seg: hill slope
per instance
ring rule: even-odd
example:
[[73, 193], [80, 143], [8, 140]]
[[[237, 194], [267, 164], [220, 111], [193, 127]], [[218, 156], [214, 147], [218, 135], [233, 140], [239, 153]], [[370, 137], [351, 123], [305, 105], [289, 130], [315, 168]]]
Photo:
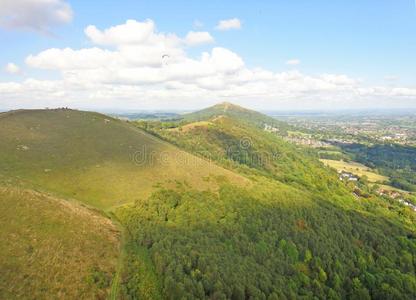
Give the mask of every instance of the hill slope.
[[[241, 120], [238, 110], [233, 108], [233, 114], [206, 114], [192, 123], [136, 123], [140, 126], [192, 153], [212, 159], [226, 167], [251, 178], [254, 184], [249, 187], [239, 187], [224, 183], [218, 193], [200, 192], [187, 188], [165, 189], [155, 193], [146, 201], [117, 209], [116, 214], [132, 234], [132, 239], [149, 253], [161, 286], [161, 293], [168, 299], [194, 298], [207, 299], [413, 299], [416, 288], [415, 272], [416, 242], [416, 217], [410, 209], [386, 201], [373, 194], [362, 196], [354, 194], [356, 190], [365, 187], [345, 184], [339, 180], [337, 174], [320, 163], [316, 154], [306, 149], [289, 144], [279, 137], [264, 130], [255, 123]], [[141, 286], [132, 273], [127, 280], [127, 294], [134, 294], [135, 290], [128, 287]]]
[[0, 299], [48, 299], [52, 298], [79, 299], [103, 299], [108, 295], [112, 277], [115, 272], [119, 247], [119, 234], [110, 220], [95, 212], [73, 203], [30, 190], [25, 190], [15, 187], [0, 186], [0, 255]]
[[27, 182], [34, 187], [53, 192], [64, 197], [74, 198], [100, 208], [107, 208], [147, 197], [157, 183], [174, 184], [176, 180], [185, 181], [195, 187], [203, 188], [214, 187], [214, 183], [203, 179], [209, 176], [223, 176], [234, 182], [245, 182], [243, 178], [233, 173], [187, 153], [142, 131], [127, 123], [96, 113], [59, 109], [61, 110], [36, 110], [9, 112], [0, 117], [0, 174]]
[[238, 117], [220, 115], [197, 122], [189, 123], [174, 129], [166, 129], [162, 126], [154, 126], [150, 130], [164, 139], [196, 155], [205, 157], [238, 172], [248, 174], [254, 173], [270, 177], [289, 184], [296, 184], [310, 190], [317, 189], [337, 191], [342, 187], [337, 180], [337, 176], [326, 170], [313, 154], [286, 142], [278, 136], [274, 135], [255, 125], [243, 121]]

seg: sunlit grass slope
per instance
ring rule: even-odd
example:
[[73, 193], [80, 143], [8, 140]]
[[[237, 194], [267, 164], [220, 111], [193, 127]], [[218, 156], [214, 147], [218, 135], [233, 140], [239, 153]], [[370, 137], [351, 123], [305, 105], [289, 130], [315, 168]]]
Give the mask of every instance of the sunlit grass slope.
[[166, 184], [173, 183], [177, 180], [184, 181], [200, 189], [212, 187], [215, 182], [204, 179], [210, 176], [225, 176], [232, 182], [245, 182], [242, 177], [183, 151], [144, 132], [125, 122], [96, 113], [60, 109], [58, 110], [27, 110], [5, 113], [0, 118], [0, 173], [26, 182], [34, 187], [53, 192], [64, 197], [77, 199], [100, 208], [107, 208], [147, 197], [157, 183]]
[[108, 218], [77, 204], [56, 198], [31, 190], [24, 190], [19, 188], [0, 186], [0, 255], [0, 299], [105, 299], [109, 292], [112, 277], [116, 268], [119, 244], [119, 234]]

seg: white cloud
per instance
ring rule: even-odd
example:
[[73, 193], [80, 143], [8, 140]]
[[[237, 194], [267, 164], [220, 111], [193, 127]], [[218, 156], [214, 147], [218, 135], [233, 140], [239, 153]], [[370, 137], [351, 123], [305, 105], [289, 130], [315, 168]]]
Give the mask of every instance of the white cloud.
[[214, 38], [211, 36], [209, 32], [199, 32], [189, 31], [185, 39], [186, 44], [192, 46], [207, 44], [213, 43], [214, 42]]
[[118, 58], [116, 53], [111, 51], [95, 47], [93, 48], [89, 48], [77, 50], [74, 50], [70, 48], [59, 49], [55, 48], [48, 49], [39, 53], [38, 55], [29, 55], [25, 60], [28, 65], [32, 67], [42, 69], [58, 70], [65, 71], [63, 70], [84, 69], [90, 69], [99, 68], [108, 64], [115, 62]]
[[181, 59], [185, 55], [181, 45], [184, 41], [174, 34], [168, 34], [158, 33], [155, 25], [152, 20], [146, 20], [142, 22], [134, 20], [127, 20], [126, 23], [111, 27], [102, 31], [92, 25], [88, 26], [84, 31], [92, 43], [101, 46], [108, 46], [115, 47], [118, 51], [112, 52], [122, 60], [116, 63], [132, 66], [151, 66], [156, 67], [162, 64], [162, 57], [169, 56], [171, 61], [175, 61]]
[[223, 20], [219, 21], [216, 27], [217, 30], [225, 31], [230, 30], [237, 29], [241, 29], [242, 25], [240, 20], [237, 18], [233, 18], [231, 19]]
[[54, 26], [69, 23], [72, 19], [73, 13], [69, 4], [63, 0], [1, 0], [0, 7], [0, 26], [11, 29], [18, 29], [31, 30], [44, 33], [51, 33]]
[[135, 20], [127, 20], [126, 23], [119, 25], [111, 27], [102, 31], [98, 29], [93, 25], [89, 25], [84, 31], [85, 33], [93, 43], [100, 45], [141, 44], [152, 42], [157, 43], [157, 35], [154, 34], [155, 28], [155, 23], [151, 20], [146, 20], [143, 22], [139, 22]]
[[340, 86], [347, 85], [353, 86], [354, 85], [358, 82], [358, 80], [350, 78], [346, 75], [338, 74], [323, 74], [319, 77], [321, 78], [326, 82], [338, 85]]
[[12, 74], [19, 74], [21, 70], [20, 71], [20, 67], [13, 63], [9, 63], [4, 67], [6, 68], [4, 68], [7, 73]]
[[28, 66], [40, 70], [49, 70], [48, 74], [57, 73], [55, 81], [32, 78], [19, 82], [0, 82], [0, 108], [67, 106], [85, 108], [134, 108], [138, 109], [151, 108], [186, 108], [226, 100], [243, 104], [261, 103], [268, 108], [284, 108], [298, 106], [303, 109], [308, 108], [354, 107], [358, 108], [364, 105], [387, 106], [391, 105], [414, 106], [416, 98], [416, 88], [367, 86], [361, 81], [344, 74], [328, 74], [308, 75], [295, 70], [284, 72], [277, 72], [260, 68], [249, 68], [237, 53], [222, 47], [216, 47], [192, 57], [185, 52], [190, 41], [210, 40], [198, 34], [198, 38], [188, 36], [180, 37], [174, 34], [158, 32], [153, 21], [147, 20], [142, 22], [131, 20], [123, 24], [105, 29], [99, 29], [94, 26], [88, 26], [84, 32], [93, 45], [82, 49], [64, 48], [52, 48], [27, 56], [25, 61]]
[[287, 61], [286, 62], [287, 65], [293, 65], [291, 66], [298, 65], [302, 62], [298, 59], [291, 59]]
[[241, 57], [235, 53], [229, 50], [224, 48], [217, 47], [213, 48], [211, 54], [205, 52], [202, 56], [202, 63], [215, 69], [216, 73], [219, 72], [227, 74], [228, 73], [232, 73], [238, 71], [244, 67], [244, 63]]

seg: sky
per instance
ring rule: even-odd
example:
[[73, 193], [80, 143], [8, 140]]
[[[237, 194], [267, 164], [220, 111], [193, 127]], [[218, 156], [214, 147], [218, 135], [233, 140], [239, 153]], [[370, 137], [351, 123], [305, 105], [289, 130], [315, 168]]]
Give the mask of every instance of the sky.
[[312, 110], [416, 108], [416, 4], [414, 0], [377, 0], [349, 1], [345, 0], [243, 1], [162, 1], [0, 0], [0, 109], [59, 107], [99, 110], [183, 110], [196, 109], [226, 101], [261, 110]]

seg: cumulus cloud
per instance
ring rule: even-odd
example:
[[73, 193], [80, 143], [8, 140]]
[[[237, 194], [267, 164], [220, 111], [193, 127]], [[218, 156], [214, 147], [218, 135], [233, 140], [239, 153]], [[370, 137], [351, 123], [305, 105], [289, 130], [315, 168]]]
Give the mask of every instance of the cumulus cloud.
[[184, 38], [171, 33], [160, 33], [152, 20], [141, 21], [130, 20], [122, 24], [102, 30], [90, 24], [85, 30], [86, 35], [92, 45], [81, 49], [65, 48], [52, 48], [27, 56], [25, 62], [29, 67], [39, 70], [49, 70], [48, 74], [57, 73], [55, 81], [32, 78], [19, 82], [0, 82], [1, 108], [60, 106], [96, 108], [160, 108], [197, 107], [197, 104], [228, 100], [243, 104], [261, 103], [267, 108], [286, 108], [298, 105], [302, 108], [342, 107], [346, 105], [350, 107], [360, 107], [364, 104], [384, 105], [414, 103], [416, 96], [416, 89], [403, 87], [389, 87], [365, 86], [363, 82], [344, 74], [324, 74], [310, 75], [294, 70], [283, 72], [277, 72], [261, 68], [251, 68], [246, 65], [243, 58], [232, 50], [217, 46], [198, 55], [190, 56], [186, 51], [190, 45], [209, 41], [208, 35], [198, 32], [188, 33]]
[[36, 55], [29, 55], [25, 60], [28, 65], [35, 68], [66, 71], [64, 70], [79, 69], [77, 70], [99, 68], [106, 65], [106, 62], [110, 64], [117, 60], [117, 54], [108, 50], [101, 49], [101, 48], [94, 47], [92, 48], [87, 48], [78, 50], [74, 50], [70, 48], [59, 49], [53, 48], [43, 51]]
[[89, 25], [84, 31], [88, 38], [94, 43], [100, 45], [119, 45], [134, 44], [157, 43], [158, 37], [155, 33], [155, 23], [151, 20], [146, 20], [143, 22], [139, 22], [135, 20], [127, 20], [125, 24], [123, 24], [111, 27], [102, 31], [98, 29], [93, 25]]
[[291, 59], [285, 62], [287, 63], [285, 64], [293, 66], [298, 65], [302, 62], [298, 59]]
[[233, 18], [231, 19], [223, 20], [219, 21], [216, 27], [217, 30], [224, 31], [236, 29], [241, 29], [242, 25], [241, 26], [241, 21], [237, 18]]
[[2, 0], [0, 4], [0, 26], [11, 29], [18, 29], [31, 30], [44, 33], [51, 33], [54, 26], [68, 23], [72, 20], [73, 14], [71, 7], [66, 1], [62, 0]]
[[13, 63], [9, 63], [5, 66], [4, 70], [8, 73], [11, 74], [19, 74], [21, 72], [20, 67]]
[[185, 39], [187, 45], [194, 46], [198, 45], [209, 44], [214, 42], [214, 39], [209, 32], [198, 32], [190, 31], [187, 35]]

